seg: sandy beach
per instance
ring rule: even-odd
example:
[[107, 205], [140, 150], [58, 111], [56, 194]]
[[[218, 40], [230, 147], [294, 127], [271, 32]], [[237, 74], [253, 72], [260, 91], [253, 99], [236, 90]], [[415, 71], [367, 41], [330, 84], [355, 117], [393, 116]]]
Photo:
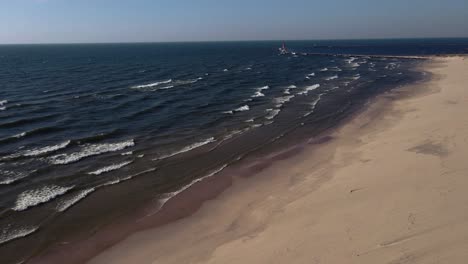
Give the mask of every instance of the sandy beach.
[[325, 138], [313, 139], [295, 155], [275, 154], [279, 157], [272, 165], [262, 169], [253, 177], [234, 176], [231, 186], [218, 196], [204, 203], [200, 209], [192, 215], [161, 227], [137, 232], [89, 261], [94, 263], [257, 263], [360, 263], [465, 263], [468, 256], [468, 184], [466, 159], [468, 155], [468, 123], [465, 119], [468, 113], [468, 89], [468, 61], [461, 57], [436, 58], [424, 64], [424, 70], [433, 75], [431, 81], [396, 89], [379, 96], [366, 109]]

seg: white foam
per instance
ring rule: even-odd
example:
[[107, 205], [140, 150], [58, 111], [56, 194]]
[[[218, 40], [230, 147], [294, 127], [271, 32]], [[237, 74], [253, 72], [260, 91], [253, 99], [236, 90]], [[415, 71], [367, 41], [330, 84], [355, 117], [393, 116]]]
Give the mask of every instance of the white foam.
[[324, 94], [319, 94], [317, 98], [311, 103], [311, 107], [312, 105], [311, 111], [307, 112], [309, 113], [304, 114], [304, 117], [309, 115], [313, 113], [318, 103], [321, 99], [321, 98], [323, 95]]
[[228, 114], [233, 114], [233, 111], [231, 110], [227, 111], [225, 111], [221, 113]]
[[275, 104], [276, 102], [276, 107], [278, 108], [280, 107], [287, 102], [289, 102], [291, 99], [295, 97], [294, 95], [290, 95], [288, 96], [278, 97], [274, 99]]
[[351, 58], [344, 60], [349, 64], [350, 64], [355, 60], [357, 59], [354, 57], [349, 57]]
[[131, 151], [127, 152], [121, 153], [122, 156], [126, 156], [134, 154], [133, 153], [133, 151]]
[[272, 120], [273, 119], [279, 114], [281, 110], [279, 109], [267, 109], [266, 111], [269, 113], [265, 118], [269, 120]]
[[358, 75], [353, 75], [355, 76], [351, 77], [353, 80], [357, 80], [361, 78], [360, 74], [356, 74]]
[[2, 111], [6, 110], [6, 106], [0, 106], [0, 111]]
[[338, 75], [333, 75], [335, 76], [332, 76], [325, 78], [325, 80], [330, 81], [331, 80], [338, 79]]
[[19, 238], [25, 237], [33, 233], [38, 230], [38, 227], [30, 226], [32, 227], [19, 227], [15, 228], [10, 225], [12, 224], [10, 224], [0, 230], [0, 244], [3, 244], [12, 240]]
[[16, 138], [21, 138], [25, 136], [26, 136], [27, 132], [24, 132], [17, 134], [12, 137]]
[[250, 107], [247, 105], [243, 105], [245, 106], [242, 106], [234, 110], [236, 112], [241, 112], [250, 110]]
[[95, 188], [90, 188], [81, 191], [76, 194], [71, 198], [67, 200], [60, 202], [57, 206], [57, 211], [62, 212], [66, 211], [69, 208], [78, 202], [83, 199], [89, 194], [95, 191]]
[[28, 150], [22, 155], [28, 157], [32, 156], [36, 156], [59, 150], [67, 147], [71, 142], [72, 141], [68, 140], [60, 144], [49, 146], [48, 146], [41, 148]]
[[270, 88], [269, 86], [262, 86], [264, 87], [255, 88], [256, 92], [255, 91], [254, 95], [250, 96], [253, 98], [257, 97], [261, 97], [266, 96], [261, 92], [264, 90], [266, 90]]
[[134, 161], [126, 161], [128, 162], [123, 162], [118, 164], [114, 164], [104, 167], [92, 172], [91, 172], [87, 174], [94, 175], [99, 175], [103, 173], [106, 173], [112, 171], [117, 170], [128, 165], [132, 163]]
[[314, 90], [320, 87], [320, 84], [314, 84], [314, 85], [306, 87], [303, 91], [298, 93], [298, 95], [307, 95], [309, 92]]
[[323, 72], [328, 71], [328, 68], [324, 68], [319, 71]]
[[315, 76], [315, 72], [313, 72], [307, 75], [307, 76], [311, 77]]
[[73, 189], [73, 186], [69, 187], [65, 187], [54, 185], [44, 186], [38, 189], [27, 190], [18, 195], [15, 205], [12, 209], [16, 211], [23, 211], [30, 207], [38, 205], [49, 201], [53, 199], [58, 196], [65, 194], [69, 190]]
[[226, 164], [213, 171], [207, 175], [200, 178], [194, 180], [188, 184], [179, 189], [179, 190], [161, 195], [164, 197], [159, 200], [160, 204], [160, 208], [172, 198], [184, 191], [195, 184], [204, 180], [217, 174], [223, 170], [229, 165]]
[[225, 72], [226, 72], [230, 71], [227, 69], [222, 70]]
[[0, 106], [2, 106], [8, 103], [8, 100], [1, 100], [0, 102]]
[[211, 137], [202, 141], [189, 145], [179, 150], [166, 155], [164, 155], [152, 160], [159, 160], [175, 156], [192, 150], [208, 144], [217, 141], [213, 138], [215, 137]]
[[7, 177], [5, 178], [0, 180], [0, 185], [7, 185], [15, 182], [28, 176], [29, 176], [29, 174], [24, 172], [17, 172], [2, 170], [0, 170], [0, 174], [4, 175]]
[[74, 153], [68, 154], [61, 154], [53, 156], [49, 159], [50, 163], [57, 165], [62, 165], [71, 163], [76, 162], [84, 158], [110, 152], [119, 151], [129, 147], [133, 147], [135, 144], [133, 139], [131, 140], [115, 143], [96, 144], [84, 146], [80, 151]]
[[126, 177], [114, 180], [112, 180], [101, 185], [98, 187], [102, 187], [109, 186], [121, 183], [131, 179], [140, 175], [146, 173], [154, 171], [156, 171], [156, 168], [153, 168], [146, 170], [133, 175], [127, 176]]
[[161, 85], [161, 84], [165, 84], [173, 82], [172, 81], [172, 79], [167, 79], [169, 80], [160, 81], [148, 84], [134, 86], [130, 88], [136, 89], [149, 88], [150, 88]]

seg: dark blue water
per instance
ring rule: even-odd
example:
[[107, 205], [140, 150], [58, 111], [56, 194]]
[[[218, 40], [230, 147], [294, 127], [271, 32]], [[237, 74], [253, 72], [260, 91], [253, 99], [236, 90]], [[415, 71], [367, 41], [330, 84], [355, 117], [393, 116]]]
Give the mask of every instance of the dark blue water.
[[[145, 182], [144, 187], [136, 187], [119, 197], [131, 207], [151, 197], [160, 199], [161, 205], [199, 177], [213, 176], [234, 162], [291, 134], [296, 138], [307, 138], [333, 125], [378, 93], [421, 78], [424, 73], [415, 73], [414, 68], [421, 61], [401, 58], [354, 56], [318, 56], [310, 53], [409, 55], [467, 53], [468, 40], [441, 40], [351, 41], [291, 42], [287, 44], [293, 53], [278, 55], [280, 42], [182, 43], [150, 44], [42, 45], [0, 46], [0, 201], [1, 219], [0, 248], [4, 245], [18, 245], [25, 239], [44, 241], [50, 225], [98, 192], [131, 181]], [[93, 214], [110, 213], [120, 209], [109, 204], [93, 210]]]

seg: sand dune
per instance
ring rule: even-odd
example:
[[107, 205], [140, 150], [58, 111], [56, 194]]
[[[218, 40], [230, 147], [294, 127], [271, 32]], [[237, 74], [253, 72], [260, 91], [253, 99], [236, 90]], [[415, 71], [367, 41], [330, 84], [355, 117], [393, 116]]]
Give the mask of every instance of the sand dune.
[[252, 178], [235, 178], [233, 185], [217, 198], [207, 202], [192, 216], [159, 228], [137, 233], [94, 258], [89, 263], [256, 263], [302, 263], [306, 264], [331, 263], [389, 263], [466, 263], [468, 258], [468, 74], [468, 61], [461, 57], [435, 58], [423, 67], [434, 75], [432, 80], [415, 86], [400, 88], [380, 96], [364, 111], [335, 131], [325, 140], [314, 140], [298, 155], [278, 161]]

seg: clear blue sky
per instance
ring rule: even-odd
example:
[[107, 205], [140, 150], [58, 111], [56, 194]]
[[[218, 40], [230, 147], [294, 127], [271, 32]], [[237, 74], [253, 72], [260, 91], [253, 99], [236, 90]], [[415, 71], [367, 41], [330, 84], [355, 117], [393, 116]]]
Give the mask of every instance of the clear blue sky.
[[65, 43], [88, 42], [195, 41], [213, 40], [326, 39], [419, 37], [468, 37], [468, 0], [281, 0], [84, 0], [0, 0], [0, 43]]

